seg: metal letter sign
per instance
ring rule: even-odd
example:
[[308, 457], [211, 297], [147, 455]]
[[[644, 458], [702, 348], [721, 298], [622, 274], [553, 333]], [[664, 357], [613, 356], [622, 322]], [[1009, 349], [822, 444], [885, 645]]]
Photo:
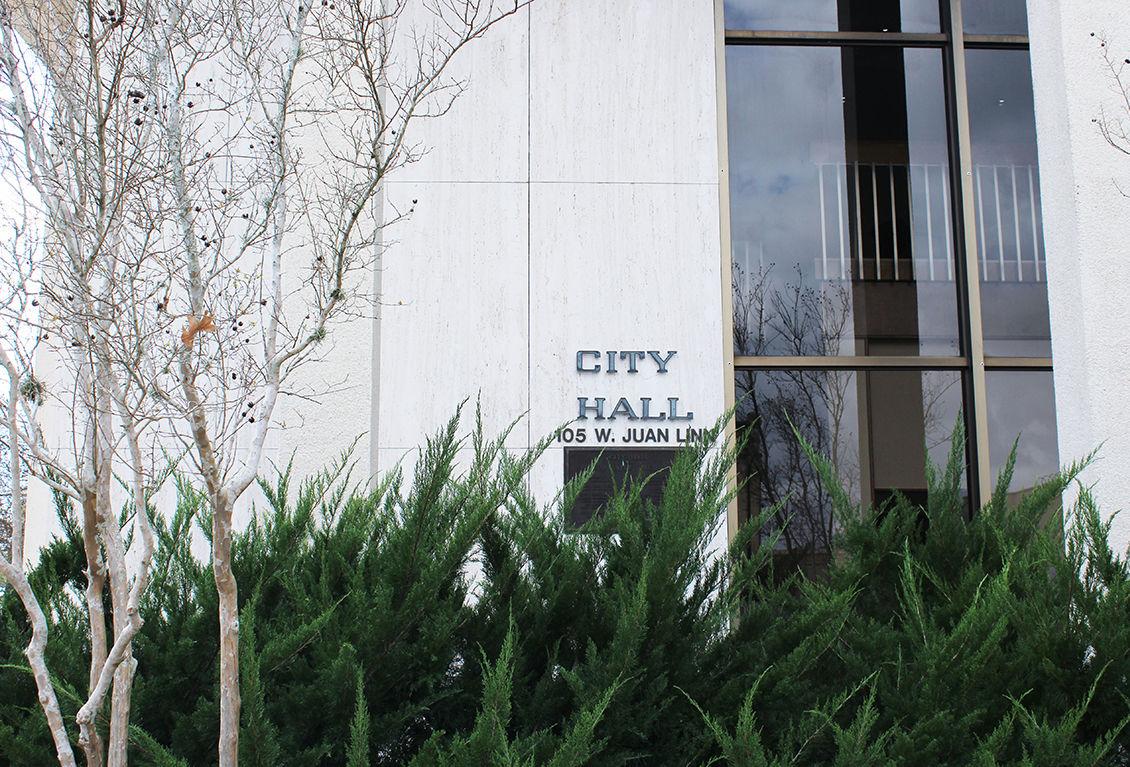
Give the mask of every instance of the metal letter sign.
[[[603, 397], [577, 397], [577, 420], [614, 421], [620, 419], [631, 421], [691, 421], [694, 417], [693, 411], [680, 413], [679, 397], [666, 397], [666, 410], [654, 410], [651, 397], [643, 397], [636, 403], [624, 397], [615, 398]], [[599, 350], [590, 349], [576, 351], [576, 369], [578, 373], [613, 375], [623, 372], [630, 375], [639, 373], [643, 369], [653, 369], [657, 374], [664, 375], [669, 373], [669, 367], [678, 352], [653, 350]], [[605, 403], [611, 401], [616, 402], [609, 410]]]

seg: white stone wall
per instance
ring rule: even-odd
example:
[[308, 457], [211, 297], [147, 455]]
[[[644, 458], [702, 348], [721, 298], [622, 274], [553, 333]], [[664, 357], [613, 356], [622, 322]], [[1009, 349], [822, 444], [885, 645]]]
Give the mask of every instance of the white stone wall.
[[[1117, 95], [1112, 89], [1098, 42], [1105, 34], [1121, 60], [1130, 56], [1129, 10], [1124, 0], [1028, 0], [1047, 256], [1060, 454], [1065, 463], [1101, 447], [1100, 458], [1083, 478], [1092, 485], [1103, 510], [1112, 514], [1126, 507], [1130, 498], [1130, 256], [1130, 202], [1115, 186], [1130, 191], [1130, 160], [1106, 144], [1094, 122], [1103, 107], [1117, 109]], [[1130, 513], [1117, 516], [1113, 531], [1116, 544], [1124, 550], [1130, 545]]]
[[[428, 157], [390, 182], [385, 205], [402, 210], [417, 200], [412, 218], [394, 228], [379, 278], [384, 302], [378, 324], [377, 407], [371, 433], [374, 470], [385, 470], [401, 461], [410, 466], [423, 436], [441, 426], [462, 399], [480, 395], [491, 431], [528, 412], [509, 444], [524, 449], [577, 415], [577, 397], [606, 397], [609, 412], [619, 397], [651, 397], [657, 406], [673, 396], [695, 413], [694, 427], [710, 425], [724, 410], [714, 19], [713, 0], [539, 0], [470, 49], [460, 68], [470, 85], [450, 114], [419, 129], [417, 136], [432, 147]], [[577, 374], [574, 357], [579, 349], [678, 351], [665, 376], [645, 364], [636, 375]], [[535, 494], [548, 500], [563, 482], [562, 447], [555, 444], [534, 472]], [[621, 420], [613, 424], [619, 437], [628, 424]]]

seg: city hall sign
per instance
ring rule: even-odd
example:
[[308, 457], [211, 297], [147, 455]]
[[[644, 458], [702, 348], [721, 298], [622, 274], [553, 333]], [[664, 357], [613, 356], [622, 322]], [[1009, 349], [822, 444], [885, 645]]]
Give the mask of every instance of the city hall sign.
[[[663, 444], [694, 441], [701, 438], [703, 430], [683, 426], [693, 420], [695, 412], [683, 409], [679, 397], [669, 396], [660, 398], [642, 397], [634, 399], [624, 396], [578, 396], [574, 424], [557, 432], [557, 442], [582, 443], [590, 441], [588, 422], [599, 423], [592, 430], [593, 441], [600, 443], [614, 442]], [[668, 374], [678, 351], [638, 350], [586, 350], [576, 351], [576, 372], [588, 377], [631, 376], [646, 371], [660, 375]], [[631, 426], [617, 439], [604, 423], [627, 422]]]

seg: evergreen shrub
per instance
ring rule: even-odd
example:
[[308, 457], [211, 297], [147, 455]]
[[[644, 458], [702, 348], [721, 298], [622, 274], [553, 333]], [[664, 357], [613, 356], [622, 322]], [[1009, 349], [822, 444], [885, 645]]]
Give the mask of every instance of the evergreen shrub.
[[[353, 482], [346, 457], [296, 488], [287, 470], [261, 487], [268, 506], [236, 540], [234, 560], [241, 600], [243, 765], [554, 765], [1025, 765], [1053, 767], [1130, 764], [1130, 575], [1125, 558], [1108, 546], [1108, 529], [1085, 488], [1065, 515], [1057, 506], [1080, 468], [1073, 466], [1015, 502], [1008, 499], [1009, 470], [986, 505], [970, 517], [960, 488], [963, 458], [960, 433], [948, 467], [931, 474], [927, 508], [897, 497], [880, 509], [859, 508], [841, 491], [834, 494], [842, 533], [837, 558], [819, 581], [775, 569], [772, 540], [761, 540], [754, 519], [727, 549], [719, 550], [733, 452], [708, 443], [683, 450], [670, 472], [660, 504], [646, 502], [637, 485], [620, 489], [603, 512], [579, 530], [566, 522], [585, 476], [567, 485], [547, 509], [534, 502], [525, 481], [539, 450], [516, 456], [478, 426], [460, 440], [458, 415], [421, 450], [411, 479], [396, 471], [370, 487]], [[181, 482], [175, 511], [153, 515], [161, 541], [138, 640], [131, 758], [136, 765], [214, 765], [218, 675], [216, 600], [210, 565], [191, 545], [211, 528], [202, 496]], [[82, 545], [71, 510], [60, 505], [64, 534], [44, 551], [32, 577], [52, 620], [49, 659], [71, 722], [88, 682]], [[17, 600], [5, 593], [0, 604], [0, 764], [51, 765], [51, 745], [22, 653], [29, 630]], [[809, 454], [830, 489], [838, 487], [828, 462]], [[474, 456], [466, 466], [456, 460], [466, 446]]]

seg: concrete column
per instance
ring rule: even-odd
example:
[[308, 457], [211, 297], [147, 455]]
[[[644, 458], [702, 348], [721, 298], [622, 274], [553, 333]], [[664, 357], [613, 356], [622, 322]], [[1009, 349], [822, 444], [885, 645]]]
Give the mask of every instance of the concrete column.
[[[1105, 108], [1109, 116], [1119, 111], [1119, 98], [1105, 66], [1100, 42], [1105, 36], [1119, 62], [1130, 56], [1130, 33], [1126, 27], [1128, 11], [1124, 0], [1029, 0], [1029, 16], [1046, 243], [1060, 456], [1066, 463], [1100, 447], [1099, 459], [1084, 476], [1107, 516], [1120, 511], [1130, 497], [1130, 291], [1130, 201], [1118, 189], [1130, 190], [1130, 159], [1112, 148], [1103, 138], [1095, 121]], [[1130, 515], [1118, 515], [1112, 535], [1122, 551], [1130, 544]]]

